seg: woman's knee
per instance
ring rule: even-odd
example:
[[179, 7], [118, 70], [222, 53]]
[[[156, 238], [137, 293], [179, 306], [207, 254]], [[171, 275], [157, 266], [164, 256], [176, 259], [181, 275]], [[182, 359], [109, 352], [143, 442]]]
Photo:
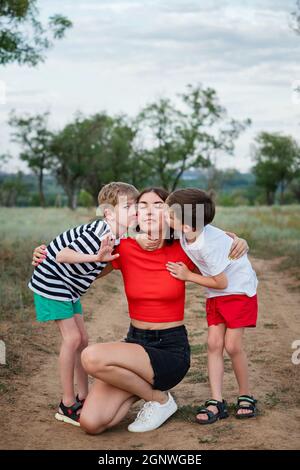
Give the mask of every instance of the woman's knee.
[[88, 434], [92, 435], [96, 435], [101, 433], [105, 431], [107, 428], [106, 424], [97, 422], [97, 424], [93, 419], [89, 419], [82, 413], [80, 417], [80, 427]]
[[94, 355], [92, 350], [92, 346], [87, 346], [81, 353], [81, 362], [83, 366], [86, 371], [89, 371], [94, 363]]
[[99, 345], [90, 345], [92, 346], [88, 346], [82, 351], [81, 356], [81, 361], [83, 366], [86, 371], [91, 373], [95, 370], [99, 371], [100, 370], [104, 367], [104, 363], [102, 360], [101, 355], [99, 349]]

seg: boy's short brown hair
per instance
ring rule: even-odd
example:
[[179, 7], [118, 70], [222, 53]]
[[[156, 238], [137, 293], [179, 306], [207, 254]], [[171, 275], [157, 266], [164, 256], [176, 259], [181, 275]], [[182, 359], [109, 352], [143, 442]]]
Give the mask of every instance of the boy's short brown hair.
[[[197, 225], [197, 219], [196, 221], [197, 211], [197, 205], [203, 205], [204, 226], [209, 224], [213, 221], [215, 214], [215, 204], [211, 194], [205, 191], [195, 188], [187, 188], [174, 191], [167, 198], [166, 202], [170, 207], [174, 205], [181, 209], [180, 211], [181, 217], [181, 223], [184, 224], [184, 205], [191, 207], [191, 224], [193, 229], [196, 229]], [[175, 213], [176, 215], [176, 208]]]
[[126, 195], [131, 198], [135, 199], [139, 196], [139, 191], [132, 185], [127, 183], [121, 182], [111, 182], [102, 187], [98, 195], [98, 201], [99, 205], [104, 204], [109, 204], [115, 207], [118, 203], [118, 199], [120, 195]]
[[114, 207], [118, 204], [119, 200], [119, 196], [126, 196], [129, 198], [137, 199], [139, 192], [133, 185], [127, 183], [121, 182], [111, 182], [102, 187], [98, 195], [98, 203], [103, 209], [107, 204]]

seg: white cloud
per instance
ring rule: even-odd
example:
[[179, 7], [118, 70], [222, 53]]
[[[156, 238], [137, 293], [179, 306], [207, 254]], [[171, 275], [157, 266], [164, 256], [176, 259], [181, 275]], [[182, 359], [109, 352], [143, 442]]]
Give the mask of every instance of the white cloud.
[[300, 71], [297, 62], [300, 44], [300, 38], [289, 27], [289, 17], [295, 6], [294, 0], [217, 0], [213, 1], [171, 0], [159, 0], [125, 1], [120, 0], [82, 1], [74, 1], [42, 0], [41, 4], [44, 19], [53, 12], [59, 12], [71, 17], [75, 27], [47, 55], [47, 62], [36, 69], [8, 66], [0, 72], [0, 79], [7, 82], [7, 104], [0, 106], [0, 154], [8, 147], [8, 131], [5, 121], [10, 108], [14, 107], [20, 112], [39, 112], [49, 108], [53, 115], [52, 124], [62, 126], [78, 108], [88, 113], [105, 109], [111, 113], [123, 111], [132, 114], [139, 110], [145, 103], [163, 94], [172, 96], [181, 91], [187, 83], [201, 82], [216, 89], [222, 103], [227, 107], [229, 114], [240, 119], [250, 117], [253, 121], [253, 126], [239, 138], [235, 160], [229, 157], [226, 163], [246, 170], [252, 164], [248, 156], [250, 143], [256, 133], [262, 130], [280, 130], [298, 136], [299, 106], [292, 103], [291, 83], [300, 79]]

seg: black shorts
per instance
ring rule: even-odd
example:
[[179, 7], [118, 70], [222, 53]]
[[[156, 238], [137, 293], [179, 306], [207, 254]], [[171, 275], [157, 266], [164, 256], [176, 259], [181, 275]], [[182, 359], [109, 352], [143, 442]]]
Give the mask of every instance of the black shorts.
[[190, 367], [190, 347], [187, 332], [184, 325], [167, 329], [157, 330], [148, 330], [136, 328], [131, 325], [130, 326], [127, 336], [124, 340], [126, 342], [140, 344], [145, 350], [149, 356], [154, 373], [154, 379], [153, 388], [161, 391], [169, 390], [182, 381]]

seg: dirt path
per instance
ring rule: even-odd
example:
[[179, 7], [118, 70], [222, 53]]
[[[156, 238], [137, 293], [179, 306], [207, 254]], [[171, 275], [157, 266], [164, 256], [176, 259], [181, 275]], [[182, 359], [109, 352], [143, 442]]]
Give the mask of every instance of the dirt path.
[[[174, 393], [180, 408], [176, 415], [161, 428], [152, 432], [138, 435], [129, 433], [126, 428], [134, 417], [142, 402], [135, 404], [127, 418], [117, 427], [99, 436], [88, 436], [79, 429], [56, 421], [54, 415], [60, 394], [57, 373], [57, 355], [52, 352], [58, 350], [59, 343], [54, 325], [41, 326], [34, 324], [30, 352], [25, 347], [28, 377], [16, 376], [12, 381], [12, 393], [2, 398], [2, 418], [0, 448], [5, 449], [196, 449], [300, 449], [300, 402], [299, 389], [300, 367], [291, 363], [291, 344], [296, 339], [300, 339], [300, 318], [299, 313], [300, 293], [293, 289], [294, 279], [275, 270], [280, 260], [265, 261], [255, 259], [254, 265], [259, 277], [260, 315], [258, 329], [247, 331], [247, 343], [253, 392], [259, 400], [261, 414], [256, 420], [238, 421], [232, 417], [209, 427], [193, 423], [193, 407], [203, 402], [209, 395], [205, 363], [206, 359], [205, 347], [206, 331], [203, 296], [198, 286], [188, 285], [186, 311], [186, 323], [193, 349], [192, 367], [183, 382], [175, 388]], [[128, 323], [127, 306], [119, 273], [113, 273], [94, 286], [84, 300], [90, 342], [118, 340], [126, 334]], [[225, 376], [225, 398], [232, 404], [237, 394], [235, 381], [228, 358], [226, 359]]]

